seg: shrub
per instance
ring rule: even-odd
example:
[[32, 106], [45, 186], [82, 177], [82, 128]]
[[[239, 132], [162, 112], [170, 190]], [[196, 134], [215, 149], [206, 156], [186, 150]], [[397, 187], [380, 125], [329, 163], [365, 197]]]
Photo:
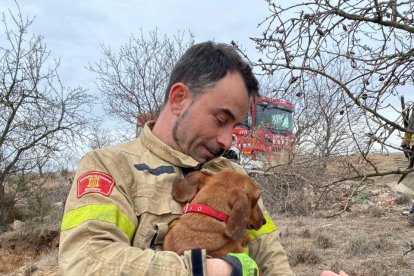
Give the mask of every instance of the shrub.
[[333, 242], [331, 238], [326, 233], [322, 232], [319, 232], [315, 234], [315, 236], [313, 242], [316, 247], [323, 249], [332, 248], [333, 246]]
[[369, 194], [368, 191], [364, 190], [360, 192], [353, 196], [352, 199], [354, 202], [361, 203], [367, 198]]
[[273, 213], [284, 213], [294, 215], [307, 215], [310, 210], [310, 203], [305, 199], [303, 186], [300, 179], [296, 176], [292, 174], [280, 175], [279, 174], [271, 175], [255, 174], [250, 176], [252, 176], [263, 191], [262, 196], [268, 210]]
[[365, 270], [364, 268], [362, 269], [363, 271], [362, 275], [371, 276], [385, 276], [392, 275], [396, 272], [392, 270], [392, 267], [388, 267], [383, 264], [376, 261], [369, 261], [363, 264], [362, 263], [362, 267], [365, 267]]
[[383, 209], [381, 207], [374, 205], [370, 205], [367, 210], [368, 213], [370, 217], [378, 218], [383, 216]]
[[302, 263], [305, 264], [310, 264], [312, 265], [317, 264], [321, 262], [321, 258], [314, 249], [307, 246], [303, 246], [301, 247], [297, 247], [292, 249], [288, 255], [289, 255], [289, 259], [291, 266], [295, 266]]
[[396, 200], [396, 204], [401, 205], [411, 204], [411, 203], [413, 199], [413, 195], [408, 194], [406, 193], [402, 193], [401, 195], [400, 193]]
[[350, 256], [363, 256], [368, 254], [379, 253], [388, 250], [393, 247], [392, 243], [386, 239], [382, 238], [374, 238], [370, 237], [366, 234], [361, 235], [355, 235], [348, 243], [345, 249], [345, 253]]
[[306, 238], [311, 238], [311, 231], [307, 228], [305, 228], [300, 234], [301, 237]]

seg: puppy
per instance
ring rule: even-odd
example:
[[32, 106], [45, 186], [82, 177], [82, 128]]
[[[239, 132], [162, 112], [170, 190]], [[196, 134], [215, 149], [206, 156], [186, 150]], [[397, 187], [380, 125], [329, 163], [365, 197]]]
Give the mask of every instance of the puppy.
[[243, 253], [243, 247], [249, 240], [245, 229], [260, 229], [265, 222], [263, 214], [257, 203], [262, 192], [250, 177], [240, 173], [229, 171], [224, 171], [211, 176], [201, 172], [192, 172], [183, 179], [176, 180], [173, 184], [172, 197], [181, 203], [192, 202], [184, 206], [182, 216], [169, 225], [169, 229], [164, 240], [164, 250], [172, 251], [182, 255], [184, 251], [196, 248], [206, 249], [208, 255], [212, 257], [221, 257], [229, 253]]

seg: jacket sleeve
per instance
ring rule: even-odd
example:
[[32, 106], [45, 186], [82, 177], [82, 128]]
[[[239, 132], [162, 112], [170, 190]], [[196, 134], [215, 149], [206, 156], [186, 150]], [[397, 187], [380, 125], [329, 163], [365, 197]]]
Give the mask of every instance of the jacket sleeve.
[[282, 247], [276, 225], [273, 222], [270, 216], [265, 208], [261, 199], [260, 198], [259, 204], [266, 218], [266, 223], [258, 230], [248, 230], [248, 234], [251, 239], [248, 246], [249, 255], [256, 261], [263, 275], [275, 275], [286, 276], [295, 275], [291, 268], [286, 254]]
[[201, 271], [205, 276], [205, 251], [188, 251], [182, 256], [166, 251], [155, 251], [151, 249], [142, 249], [131, 246], [139, 221], [136, 215], [125, 184], [130, 180], [128, 174], [123, 172], [123, 168], [119, 167], [116, 157], [102, 151], [95, 151], [86, 155], [82, 160], [77, 170], [75, 178], [66, 202], [64, 215], [62, 221], [59, 251], [59, 264], [62, 275], [189, 275], [196, 271]]

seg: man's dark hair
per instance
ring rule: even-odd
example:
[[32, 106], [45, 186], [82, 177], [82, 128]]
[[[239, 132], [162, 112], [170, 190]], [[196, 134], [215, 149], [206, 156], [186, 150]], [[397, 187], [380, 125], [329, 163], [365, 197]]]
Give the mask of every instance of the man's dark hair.
[[242, 77], [248, 92], [249, 96], [258, 96], [258, 82], [252, 71], [251, 67], [245, 62], [233, 47], [227, 44], [208, 41], [191, 46], [178, 61], [172, 70], [165, 95], [164, 102], [165, 104], [168, 100], [170, 88], [176, 83], [181, 82], [188, 86], [191, 94], [195, 97], [201, 94], [203, 89], [213, 85], [225, 76], [227, 72], [238, 72]]

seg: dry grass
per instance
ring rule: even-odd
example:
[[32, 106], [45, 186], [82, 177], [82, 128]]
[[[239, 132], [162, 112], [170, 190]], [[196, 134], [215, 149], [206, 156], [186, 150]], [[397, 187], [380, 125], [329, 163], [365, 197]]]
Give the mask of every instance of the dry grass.
[[395, 270], [376, 260], [369, 260], [365, 262], [361, 265], [361, 266], [364, 272], [364, 275], [369, 276], [384, 276], [395, 275]]
[[23, 270], [23, 275], [31, 275], [37, 270], [51, 265], [55, 265], [58, 261], [49, 261], [57, 259], [57, 253], [59, 234], [58, 224], [50, 228], [46, 225], [27, 222], [24, 227], [18, 230], [6, 232], [0, 235], [0, 241], [1, 245], [0, 250], [0, 262], [2, 265], [0, 268], [0, 274], [7, 273], [18, 270], [20, 274]]
[[401, 205], [406, 205], [411, 204], [412, 200], [413, 202], [414, 196], [410, 194], [405, 194], [405, 193], [403, 194], [399, 194], [397, 198], [396, 199], [396, 204]]
[[304, 229], [300, 232], [298, 236], [300, 237], [307, 238], [307, 239], [311, 238], [311, 231], [307, 228]]
[[394, 245], [391, 241], [384, 238], [373, 238], [367, 234], [361, 233], [353, 237], [347, 242], [344, 253], [352, 257], [356, 257], [365, 256], [371, 254], [379, 253], [384, 252], [391, 250]]
[[70, 186], [67, 178], [56, 177], [49, 180], [38, 195], [34, 195], [21, 202], [16, 212], [16, 218], [23, 220], [22, 227], [16, 230], [0, 233], [0, 271], [0, 275], [58, 275], [57, 262], [57, 254], [61, 220], [63, 215], [64, 201], [66, 198]]
[[334, 243], [331, 236], [330, 237], [329, 233], [323, 232], [319, 232], [319, 231], [315, 233], [313, 243], [317, 248], [323, 249], [332, 248], [334, 245]]
[[384, 210], [380, 207], [376, 205], [370, 205], [367, 210], [367, 213], [369, 217], [375, 218], [379, 218], [383, 216], [384, 214]]
[[316, 265], [320, 263], [321, 262], [321, 258], [315, 250], [310, 246], [304, 244], [301, 246], [292, 248], [292, 250], [290, 250], [288, 255], [291, 266], [295, 266], [299, 264]]
[[347, 213], [342, 217], [331, 218], [311, 217], [295, 217], [283, 215], [276, 216], [275, 220], [281, 228], [282, 243], [289, 257], [293, 269], [297, 275], [319, 275], [323, 269], [335, 271], [343, 270], [353, 276], [378, 275], [400, 275], [407, 276], [414, 275], [414, 251], [406, 255], [402, 253], [410, 248], [408, 242], [413, 240], [412, 236], [413, 230], [406, 222], [407, 217], [401, 216], [398, 210], [390, 210], [381, 218], [373, 218], [366, 213], [361, 212], [357, 217]]
[[[315, 163], [303, 162], [304, 166], [287, 167], [279, 166], [272, 171], [270, 175], [252, 175], [263, 188], [266, 206], [280, 227], [282, 242], [287, 252], [292, 266], [297, 275], [319, 275], [322, 270], [345, 271], [351, 276], [366, 275], [395, 275], [414, 276], [414, 251], [404, 255], [413, 241], [413, 228], [407, 224], [408, 217], [401, 214], [410, 208], [413, 200], [413, 194], [400, 193], [390, 190], [388, 183], [397, 183], [398, 175], [373, 178], [365, 181], [343, 181], [326, 189], [320, 188], [337, 179], [354, 174], [356, 170], [361, 173], [371, 173], [376, 172], [370, 165], [355, 157], [355, 159], [319, 160]], [[368, 156], [379, 171], [396, 170], [395, 158], [401, 158], [400, 155], [383, 155], [376, 154]], [[407, 187], [414, 187], [414, 178], [412, 174], [404, 180]]]

